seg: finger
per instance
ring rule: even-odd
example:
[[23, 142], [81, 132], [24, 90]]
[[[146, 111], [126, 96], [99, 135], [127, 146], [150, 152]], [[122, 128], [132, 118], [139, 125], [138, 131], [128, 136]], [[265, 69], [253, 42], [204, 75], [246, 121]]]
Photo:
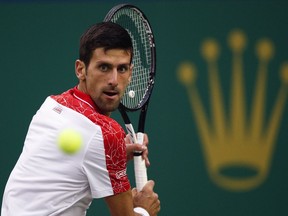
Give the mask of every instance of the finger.
[[150, 166], [150, 162], [148, 158], [147, 159], [146, 157], [145, 162], [146, 167], [149, 167]]
[[161, 209], [161, 203], [159, 199], [157, 200], [152, 204], [153, 214], [151, 215], [157, 215], [157, 213], [159, 213]]
[[143, 152], [147, 150], [147, 147], [143, 145], [137, 144], [128, 144], [127, 143], [126, 148], [127, 153], [131, 153], [137, 151]]
[[149, 167], [150, 166], [150, 162], [148, 156], [148, 149], [142, 152], [142, 157], [144, 161], [145, 159], [145, 163], [146, 167]]
[[144, 134], [143, 145], [148, 146], [149, 141], [148, 136], [145, 132]]
[[130, 139], [130, 135], [128, 133], [124, 139], [126, 144], [130, 144], [131, 143]]
[[133, 144], [126, 144], [126, 152], [129, 153], [133, 151]]
[[[148, 156], [148, 147], [146, 151], [143, 151], [142, 157], [145, 162], [146, 167], [149, 167], [150, 166], [150, 162]], [[148, 136], [145, 132], [144, 135], [143, 145], [148, 146], [149, 141]]]
[[134, 197], [137, 193], [137, 189], [135, 188], [133, 188], [132, 191], [132, 197]]
[[147, 150], [147, 147], [139, 144], [126, 144], [126, 152], [127, 154], [131, 154], [136, 151], [140, 151], [142, 152]]

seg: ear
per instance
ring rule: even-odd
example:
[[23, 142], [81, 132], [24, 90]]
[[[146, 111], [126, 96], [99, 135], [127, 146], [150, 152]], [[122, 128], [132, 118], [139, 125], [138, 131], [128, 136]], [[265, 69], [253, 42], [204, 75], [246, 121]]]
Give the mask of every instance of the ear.
[[77, 61], [76, 59], [75, 66], [75, 71], [76, 75], [80, 82], [80, 80], [85, 80], [86, 74], [86, 68], [84, 62], [78, 59]]
[[131, 64], [129, 69], [130, 71], [129, 77], [128, 80], [130, 84], [132, 78], [133, 68], [133, 66], [135, 65]]

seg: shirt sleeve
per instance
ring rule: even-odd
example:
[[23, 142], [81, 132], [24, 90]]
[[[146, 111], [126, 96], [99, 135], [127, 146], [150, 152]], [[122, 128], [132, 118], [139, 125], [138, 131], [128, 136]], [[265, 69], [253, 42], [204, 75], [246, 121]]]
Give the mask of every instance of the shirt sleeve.
[[87, 152], [85, 158], [83, 162], [83, 168], [88, 180], [91, 192], [93, 198], [100, 198], [124, 192], [130, 189], [130, 184], [126, 172], [126, 151], [125, 147], [124, 138], [121, 130], [116, 131], [114, 130], [104, 131], [107, 129], [99, 128], [91, 140], [91, 141], [87, 147]]

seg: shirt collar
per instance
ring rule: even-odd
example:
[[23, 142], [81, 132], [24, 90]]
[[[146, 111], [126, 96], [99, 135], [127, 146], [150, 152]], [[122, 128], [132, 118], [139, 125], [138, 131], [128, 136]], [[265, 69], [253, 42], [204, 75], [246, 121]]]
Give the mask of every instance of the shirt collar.
[[85, 103], [92, 108], [98, 111], [99, 113], [99, 110], [97, 106], [95, 104], [91, 97], [87, 94], [79, 90], [77, 86], [76, 85], [73, 89], [73, 91], [72, 95], [77, 99]]

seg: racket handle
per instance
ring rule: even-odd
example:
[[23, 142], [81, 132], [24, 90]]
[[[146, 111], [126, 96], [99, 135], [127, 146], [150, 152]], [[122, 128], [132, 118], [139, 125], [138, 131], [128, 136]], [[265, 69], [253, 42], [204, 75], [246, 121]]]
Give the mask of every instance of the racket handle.
[[[134, 156], [134, 169], [135, 175], [136, 187], [138, 191], [141, 191], [144, 186], [147, 182], [148, 180], [147, 176], [147, 172], [145, 162], [145, 160], [143, 160], [142, 155], [138, 155], [140, 156]], [[137, 143], [139, 144], [143, 144], [144, 137], [144, 133], [139, 133], [141, 132], [137, 133]]]

